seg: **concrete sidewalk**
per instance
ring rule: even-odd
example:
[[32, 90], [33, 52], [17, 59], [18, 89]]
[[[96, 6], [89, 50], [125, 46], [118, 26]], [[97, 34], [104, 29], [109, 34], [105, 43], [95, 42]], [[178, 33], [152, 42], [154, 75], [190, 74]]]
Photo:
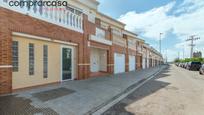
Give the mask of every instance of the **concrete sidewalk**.
[[[106, 102], [111, 99], [113, 99], [122, 92], [124, 92], [126, 89], [142, 80], [147, 78], [157, 72], [165, 66], [160, 66], [162, 67], [157, 67], [139, 71], [120, 74], [101, 77], [93, 78], [87, 80], [79, 81], [71, 81], [65, 82], [59, 85], [55, 85], [19, 92], [13, 93], [13, 96], [4, 96], [0, 97], [0, 111], [6, 113], [11, 114], [15, 112], [16, 114], [24, 112], [25, 114], [29, 113], [36, 114], [49, 114], [72, 115], [80, 115], [84, 114], [101, 106]], [[21, 108], [15, 108], [22, 105], [26, 107], [26, 111]], [[9, 106], [4, 107], [6, 102]], [[28, 103], [24, 103], [26, 99]]]

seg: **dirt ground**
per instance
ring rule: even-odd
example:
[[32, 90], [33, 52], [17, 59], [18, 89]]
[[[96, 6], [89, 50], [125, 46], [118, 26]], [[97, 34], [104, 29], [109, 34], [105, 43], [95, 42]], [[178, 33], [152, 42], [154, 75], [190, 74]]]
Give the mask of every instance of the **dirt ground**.
[[125, 98], [105, 112], [104, 115], [204, 115], [204, 75], [199, 75], [199, 73], [194, 71], [189, 71], [175, 66], [175, 65], [171, 65], [159, 75], [153, 79], [151, 80], [141, 87]]

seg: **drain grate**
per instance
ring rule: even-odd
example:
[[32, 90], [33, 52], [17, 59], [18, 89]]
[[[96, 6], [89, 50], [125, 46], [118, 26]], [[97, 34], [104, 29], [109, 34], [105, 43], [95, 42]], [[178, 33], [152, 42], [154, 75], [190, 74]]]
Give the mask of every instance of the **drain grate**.
[[32, 94], [32, 96], [37, 98], [43, 102], [44, 102], [58, 98], [64, 96], [69, 95], [75, 92], [75, 91], [70, 89], [64, 88], [57, 88], [59, 89], [54, 89], [50, 90], [37, 93]]

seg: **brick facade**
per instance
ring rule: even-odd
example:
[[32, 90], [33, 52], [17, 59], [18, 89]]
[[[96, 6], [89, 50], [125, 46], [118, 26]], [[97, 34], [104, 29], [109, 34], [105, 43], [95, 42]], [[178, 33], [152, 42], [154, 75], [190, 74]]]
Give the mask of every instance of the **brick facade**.
[[[95, 23], [89, 22], [87, 15], [83, 15], [83, 33], [81, 33], [61, 27], [62, 26], [55, 25], [32, 17], [28, 15], [25, 15], [15, 12], [2, 8], [0, 8], [0, 16], [1, 14], [0, 23], [0, 79], [0, 94], [11, 93], [12, 91], [12, 48], [11, 50], [12, 42], [12, 32], [16, 32], [28, 34], [36, 36], [44, 37], [49, 38], [53, 40], [59, 40], [63, 41], [77, 44], [78, 67], [76, 80], [81, 80], [89, 78], [90, 74], [90, 53], [91, 47], [96, 47], [101, 48], [107, 50], [107, 73], [114, 73], [114, 53], [118, 53], [125, 54], [125, 61], [126, 65], [125, 70], [127, 73], [129, 70], [129, 55], [135, 56], [137, 62], [136, 66], [137, 70], [142, 68], [142, 54], [137, 53], [136, 50], [132, 50], [125, 46], [124, 47], [114, 44], [111, 46], [100, 43], [94, 42], [89, 40], [89, 37], [91, 34], [94, 35], [96, 34], [96, 27], [105, 30], [105, 39], [112, 41], [113, 38], [111, 26], [106, 30], [101, 27], [101, 20], [96, 17]], [[126, 45], [128, 46], [128, 39], [125, 34], [123, 39], [126, 39]]]

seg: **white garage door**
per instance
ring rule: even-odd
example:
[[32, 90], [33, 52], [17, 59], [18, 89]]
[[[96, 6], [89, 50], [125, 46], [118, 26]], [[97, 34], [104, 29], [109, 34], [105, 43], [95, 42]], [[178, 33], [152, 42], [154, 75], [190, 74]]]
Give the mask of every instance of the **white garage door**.
[[123, 54], [115, 53], [114, 56], [114, 73], [121, 73], [125, 72], [125, 54]]
[[145, 69], [145, 64], [146, 66], [145, 59], [143, 56], [142, 63], [142, 68]]
[[129, 55], [129, 71], [134, 71], [135, 69], [136, 64], [135, 57], [136, 56], [133, 56]]

